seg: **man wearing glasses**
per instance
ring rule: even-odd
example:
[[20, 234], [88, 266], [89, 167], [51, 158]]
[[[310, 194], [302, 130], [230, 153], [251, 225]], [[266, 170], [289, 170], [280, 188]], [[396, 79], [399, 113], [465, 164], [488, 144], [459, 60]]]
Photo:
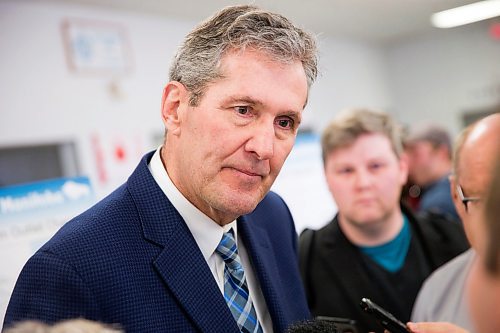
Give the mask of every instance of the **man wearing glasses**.
[[410, 326], [414, 332], [448, 332], [452, 333], [473, 331], [473, 329], [465, 299], [465, 285], [480, 242], [478, 240], [481, 207], [484, 203], [484, 196], [491, 181], [492, 172], [496, 159], [500, 153], [500, 113], [496, 113], [478, 121], [464, 130], [459, 136], [456, 142], [453, 167], [453, 174], [450, 178], [452, 196], [458, 213], [463, 223], [468, 238], [472, 248], [451, 261], [433, 273], [425, 283], [418, 297], [413, 311], [412, 320], [418, 322], [417, 327]]

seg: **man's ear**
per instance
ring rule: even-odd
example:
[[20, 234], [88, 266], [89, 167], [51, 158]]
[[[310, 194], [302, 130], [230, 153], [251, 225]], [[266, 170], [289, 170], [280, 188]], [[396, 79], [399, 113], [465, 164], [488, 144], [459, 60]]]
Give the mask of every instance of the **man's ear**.
[[409, 157], [406, 152], [402, 152], [398, 160], [400, 172], [400, 183], [403, 185], [407, 183], [408, 182], [409, 166]]
[[162, 101], [162, 107], [161, 114], [163, 122], [167, 131], [175, 135], [180, 134], [180, 125], [182, 122], [182, 111], [187, 105], [187, 91], [183, 84], [179, 82], [175, 81], [170, 81], [165, 87], [163, 92]]
[[457, 211], [462, 208], [462, 203], [458, 195], [457, 190], [457, 183], [456, 176], [452, 174], [448, 177], [450, 184], [450, 190], [451, 196], [457, 210]]
[[449, 177], [450, 185], [450, 191], [453, 203], [454, 203], [455, 207], [456, 210], [460, 217], [462, 217], [465, 212], [466, 214], [464, 205], [460, 198], [458, 193], [457, 190], [458, 181], [455, 175], [451, 174]]

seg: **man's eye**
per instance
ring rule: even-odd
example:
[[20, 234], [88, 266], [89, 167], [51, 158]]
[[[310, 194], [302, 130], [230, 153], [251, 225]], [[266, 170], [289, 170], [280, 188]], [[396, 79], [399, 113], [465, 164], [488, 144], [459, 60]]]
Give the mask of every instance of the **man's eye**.
[[293, 120], [288, 118], [281, 118], [276, 120], [276, 123], [279, 127], [287, 129], [293, 128], [293, 124], [294, 124]]
[[337, 172], [340, 174], [349, 174], [353, 172], [353, 169], [351, 168], [340, 168], [342, 169], [338, 169]]
[[383, 167], [383, 164], [381, 163], [374, 163], [372, 164], [368, 167], [372, 170], [377, 170]]
[[237, 106], [236, 105], [235, 110], [238, 114], [245, 115], [249, 113], [249, 107], [247, 106]]

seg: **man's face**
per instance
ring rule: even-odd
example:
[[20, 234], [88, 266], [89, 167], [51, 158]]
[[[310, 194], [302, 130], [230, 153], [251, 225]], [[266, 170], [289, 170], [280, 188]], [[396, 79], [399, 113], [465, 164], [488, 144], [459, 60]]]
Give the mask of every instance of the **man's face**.
[[325, 162], [325, 172], [328, 185], [339, 210], [341, 217], [353, 225], [363, 228], [375, 223], [382, 223], [398, 209], [401, 191], [407, 179], [407, 164], [404, 158], [398, 159], [388, 138], [380, 133], [362, 135], [350, 146], [335, 150], [328, 155]]
[[175, 168], [167, 164], [167, 169], [176, 186], [195, 206], [220, 224], [225, 224], [244, 214], [251, 212], [268, 192], [293, 146], [308, 92], [307, 82], [303, 66], [299, 61], [288, 64], [275, 62], [262, 53], [250, 51], [231, 52], [224, 56], [221, 62], [221, 71], [224, 77], [209, 85], [198, 105], [194, 107], [187, 104], [187, 99], [180, 102], [178, 109], [179, 125], [173, 131], [177, 154], [174, 160]]
[[496, 114], [479, 121], [470, 133], [462, 147], [458, 162], [458, 177], [453, 179], [452, 185], [461, 184], [465, 196], [474, 196], [482, 199], [477, 202], [469, 202], [467, 211], [459, 199], [457, 191], [453, 191], [453, 197], [458, 212], [461, 217], [470, 242], [477, 254], [475, 262], [470, 271], [467, 283], [467, 294], [472, 317], [477, 333], [495, 333], [500, 332], [500, 276], [493, 274], [486, 269], [485, 258], [488, 244], [491, 240], [490, 230], [486, 224], [485, 201], [488, 190], [492, 184], [499, 150], [500, 134], [500, 114]]
[[478, 221], [480, 217], [483, 204], [483, 200], [479, 201], [471, 201], [466, 204], [462, 202], [457, 186], [460, 186], [464, 197], [471, 197], [484, 198], [485, 191], [487, 187], [487, 181], [491, 178], [483, 167], [478, 165], [474, 166], [475, 163], [470, 163], [470, 168], [466, 169], [463, 169], [458, 178], [454, 176], [450, 177], [450, 182], [452, 197], [457, 212], [463, 224], [468, 240], [472, 247], [477, 248], [479, 244], [477, 239], [479, 236], [481, 226], [478, 225]]
[[424, 186], [428, 184], [431, 180], [433, 176], [430, 173], [433, 167], [435, 160], [437, 157], [437, 151], [431, 143], [427, 141], [417, 141], [411, 143], [407, 145], [406, 151], [408, 155], [409, 175], [410, 179], [417, 185]]
[[[486, 225], [493, 221], [486, 221], [490, 217], [486, 213], [484, 204], [479, 207], [480, 212], [475, 213], [475, 219], [471, 222], [478, 226], [474, 230], [474, 238], [475, 248], [477, 255], [468, 277], [467, 286], [467, 294], [469, 306], [476, 330], [480, 333], [496, 333], [500, 332], [500, 275], [489, 271], [486, 266], [486, 258], [490, 241], [498, 241], [497, 237], [493, 237], [488, 233], [495, 232]], [[491, 176], [492, 167], [489, 173]], [[498, 216], [493, 217], [498, 219]]]
[[[451, 193], [457, 211], [463, 223], [467, 237], [472, 247], [476, 248], [481, 245], [477, 239], [481, 231], [482, 225], [477, 221], [481, 220], [481, 214], [487, 189], [492, 179], [492, 171], [498, 151], [498, 135], [494, 128], [487, 132], [482, 126], [478, 126], [469, 136], [467, 140], [462, 147], [459, 161], [458, 162], [458, 175], [450, 177]], [[476, 197], [482, 199], [478, 201], [472, 201], [468, 203], [466, 208], [460, 197], [457, 187], [459, 184], [465, 197]]]

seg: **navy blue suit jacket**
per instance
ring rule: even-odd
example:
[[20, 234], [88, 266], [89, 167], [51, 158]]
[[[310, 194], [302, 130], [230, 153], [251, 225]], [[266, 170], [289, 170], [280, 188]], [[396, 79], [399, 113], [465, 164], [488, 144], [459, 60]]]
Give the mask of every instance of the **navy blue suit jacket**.
[[[80, 317], [107, 323], [119, 323], [127, 333], [140, 332], [238, 332], [238, 328], [205, 260], [186, 224], [158, 186], [147, 168], [147, 163], [153, 154], [148, 153], [126, 183], [93, 207], [70, 221], [28, 261], [18, 279], [6, 313], [4, 327], [21, 320], [36, 319], [51, 323], [64, 319]], [[276, 333], [285, 330], [291, 323], [310, 317], [298, 270], [297, 253], [297, 238], [290, 212], [280, 197], [270, 192], [253, 212], [238, 219], [238, 230], [246, 247], [265, 299]]]

